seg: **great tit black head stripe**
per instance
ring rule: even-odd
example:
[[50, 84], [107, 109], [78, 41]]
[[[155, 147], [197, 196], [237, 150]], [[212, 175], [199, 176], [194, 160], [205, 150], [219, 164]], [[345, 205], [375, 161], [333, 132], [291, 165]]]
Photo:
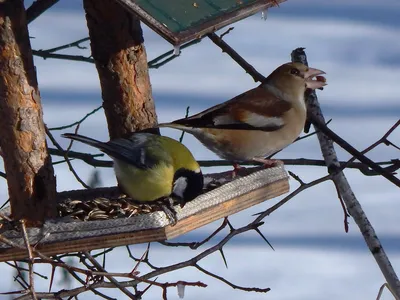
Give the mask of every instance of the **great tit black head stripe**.
[[193, 200], [195, 198], [201, 193], [203, 189], [204, 181], [202, 173], [199, 169], [193, 171], [182, 168], [177, 170], [174, 177], [174, 187], [172, 193], [175, 196], [179, 198], [184, 199], [187, 201]]

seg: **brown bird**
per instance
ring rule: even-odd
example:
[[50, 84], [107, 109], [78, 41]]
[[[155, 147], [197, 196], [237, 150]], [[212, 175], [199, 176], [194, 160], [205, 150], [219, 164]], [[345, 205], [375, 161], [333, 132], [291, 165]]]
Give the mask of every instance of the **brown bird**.
[[209, 149], [224, 159], [232, 161], [236, 172], [239, 167], [238, 163], [248, 160], [252, 160], [264, 163], [266, 167], [282, 162], [275, 160], [269, 160], [265, 158], [284, 148], [293, 142], [300, 134], [303, 129], [306, 118], [306, 105], [304, 95], [306, 89], [317, 89], [326, 85], [326, 79], [322, 76], [317, 76], [326, 73], [320, 70], [308, 67], [300, 63], [286, 63], [277, 68], [258, 86], [223, 103], [210, 108], [193, 116], [168, 123], [159, 124], [159, 127], [168, 127], [182, 130], [192, 134]]

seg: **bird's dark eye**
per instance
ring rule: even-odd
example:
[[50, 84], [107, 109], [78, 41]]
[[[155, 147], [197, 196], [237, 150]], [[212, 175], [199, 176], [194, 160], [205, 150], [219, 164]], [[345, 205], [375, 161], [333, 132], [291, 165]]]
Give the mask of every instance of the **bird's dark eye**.
[[293, 67], [290, 71], [290, 74], [296, 75], [296, 76], [300, 75], [300, 71], [298, 69], [294, 68]]

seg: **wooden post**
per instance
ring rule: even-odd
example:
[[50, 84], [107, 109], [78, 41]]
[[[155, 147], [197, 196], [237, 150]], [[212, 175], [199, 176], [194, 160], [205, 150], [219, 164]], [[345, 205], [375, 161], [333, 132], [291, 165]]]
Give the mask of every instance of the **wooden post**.
[[99, 76], [102, 90], [103, 104], [108, 124], [110, 139], [124, 136], [134, 131], [153, 127], [157, 122], [157, 118], [151, 91], [151, 86], [148, 72], [147, 59], [140, 22], [137, 17], [126, 12], [122, 6], [113, 0], [83, 0], [91, 43], [92, 55], [95, 61]]
[[48, 156], [42, 108], [28, 32], [25, 9], [22, 0], [1, 0], [0, 5], [0, 144], [7, 178], [11, 208], [11, 214], [14, 219], [25, 219], [32, 225], [39, 225], [45, 218], [56, 216], [55, 204], [56, 182], [50, 156]]

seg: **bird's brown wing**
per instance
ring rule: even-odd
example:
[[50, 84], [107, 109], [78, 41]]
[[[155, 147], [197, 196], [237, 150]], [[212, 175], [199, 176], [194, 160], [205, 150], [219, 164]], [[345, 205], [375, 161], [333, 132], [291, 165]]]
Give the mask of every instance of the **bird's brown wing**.
[[274, 131], [284, 127], [283, 114], [292, 108], [290, 103], [277, 97], [269, 91], [261, 86], [260, 86], [235, 97], [228, 101], [210, 108], [204, 111], [190, 117], [177, 120], [172, 123], [189, 127], [202, 128], [230, 129], [243, 130], [251, 130]]

